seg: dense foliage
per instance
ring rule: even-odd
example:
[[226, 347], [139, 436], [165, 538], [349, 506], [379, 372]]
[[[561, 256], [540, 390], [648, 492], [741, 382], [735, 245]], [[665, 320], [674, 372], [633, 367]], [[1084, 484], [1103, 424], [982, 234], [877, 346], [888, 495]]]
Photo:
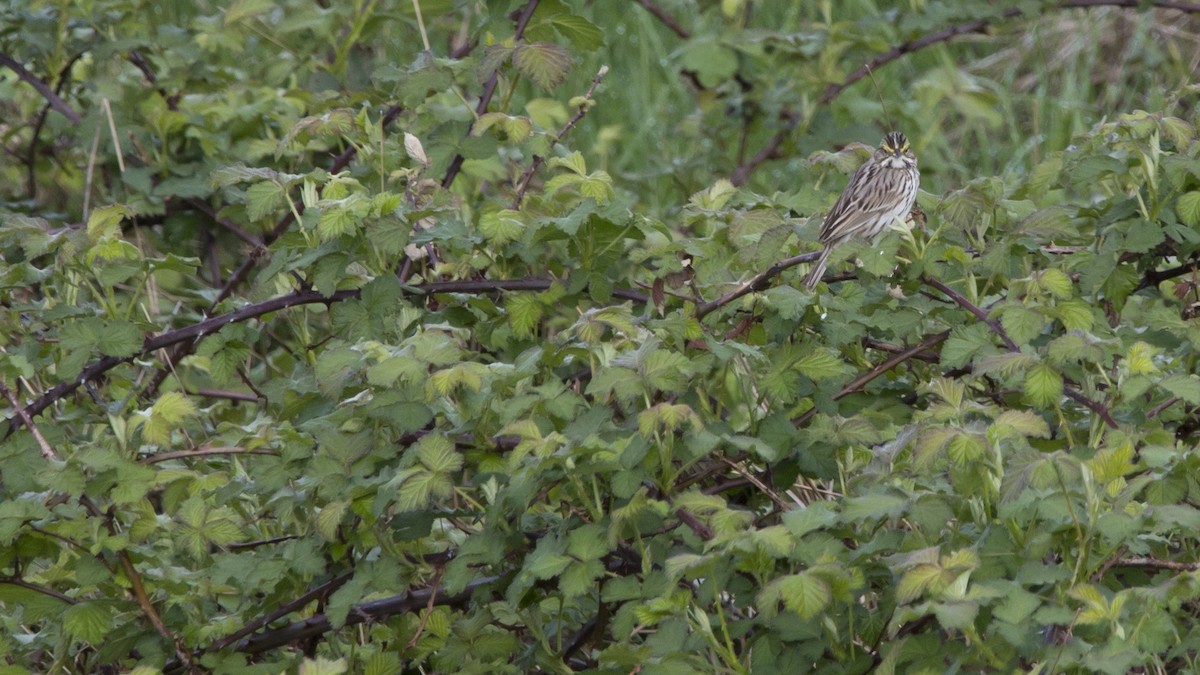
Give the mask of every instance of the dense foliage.
[[[1200, 329], [1200, 170], [1195, 86], [1200, 8], [1183, 2], [657, 0], [406, 0], [353, 2], [0, 0], [0, 410], [0, 671], [7, 672], [701, 672], [1191, 672], [1200, 649]], [[873, 247], [844, 246], [815, 295], [798, 289], [824, 211], [891, 121], [911, 138], [923, 172], [920, 216]]]

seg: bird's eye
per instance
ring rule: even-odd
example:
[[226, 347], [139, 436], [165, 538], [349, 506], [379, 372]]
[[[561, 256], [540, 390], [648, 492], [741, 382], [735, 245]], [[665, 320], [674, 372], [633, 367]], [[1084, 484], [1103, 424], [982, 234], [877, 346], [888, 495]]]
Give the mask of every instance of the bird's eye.
[[882, 145], [882, 149], [886, 152], [890, 153], [893, 152], [893, 149], [889, 144], [885, 143]]
[[910, 148], [910, 143], [906, 143], [900, 148], [900, 152], [907, 152]]

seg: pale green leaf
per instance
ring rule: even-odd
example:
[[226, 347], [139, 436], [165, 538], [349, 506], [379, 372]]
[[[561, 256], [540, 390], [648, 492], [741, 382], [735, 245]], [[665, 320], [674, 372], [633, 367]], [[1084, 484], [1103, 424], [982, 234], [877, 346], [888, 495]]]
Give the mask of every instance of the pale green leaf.
[[1026, 376], [1024, 384], [1024, 391], [1026, 396], [1032, 404], [1038, 407], [1047, 408], [1055, 406], [1061, 397], [1063, 390], [1063, 377], [1048, 364], [1039, 364], [1030, 369]]

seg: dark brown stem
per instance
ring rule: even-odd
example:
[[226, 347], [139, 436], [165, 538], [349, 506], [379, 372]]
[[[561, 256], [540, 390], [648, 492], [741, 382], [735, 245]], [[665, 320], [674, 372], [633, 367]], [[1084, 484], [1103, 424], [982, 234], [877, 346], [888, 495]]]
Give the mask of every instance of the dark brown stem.
[[80, 124], [82, 117], [49, 86], [39, 78], [26, 69], [22, 64], [6, 53], [0, 52], [0, 64], [9, 68], [22, 80], [34, 87], [54, 110], [65, 116], [69, 121], [76, 125]]
[[715, 535], [711, 527], [701, 521], [695, 515], [682, 508], [678, 508], [675, 513], [682, 523], [690, 529], [699, 537], [705, 541], [711, 540]]
[[803, 263], [810, 262], [819, 256], [819, 252], [811, 252], [802, 254], [775, 262], [766, 270], [746, 281], [736, 289], [725, 294], [714, 300], [698, 305], [696, 311], [696, 319], [702, 318], [713, 311], [734, 301], [750, 293], [766, 288], [771, 280], [785, 270]]
[[[870, 382], [908, 360], [915, 358], [943, 342], [949, 337], [950, 331], [948, 330], [927, 337], [915, 346], [894, 354], [870, 370], [845, 385], [833, 398], [839, 400], [862, 389]], [[817, 412], [816, 408], [811, 408], [792, 421], [796, 427], [804, 426]]]
[[[849, 86], [867, 77], [869, 73], [908, 54], [945, 42], [962, 35], [985, 32], [996, 18], [986, 18], [956, 24], [901, 44], [871, 59], [842, 81], [828, 86], [817, 100], [817, 105], [825, 105], [831, 102]], [[790, 113], [788, 122], [748, 161], [736, 167], [731, 176], [731, 182], [739, 186], [744, 184], [752, 172], [765, 162], [777, 156], [784, 141], [798, 125], [801, 119], [798, 114]], [[1125, 7], [1138, 7], [1147, 3], [1142, 0], [1066, 0], [1059, 5], [1060, 9], [1108, 6]], [[1200, 12], [1200, 4], [1162, 0], [1148, 3], [1155, 7], [1190, 12]], [[1008, 19], [1023, 15], [1018, 8], [1009, 8], [999, 15], [998, 19]]]
[[77, 604], [77, 600], [55, 590], [28, 582], [21, 579], [13, 578], [0, 578], [0, 584], [4, 584], [16, 586], [55, 598], [69, 604]]
[[[488, 79], [475, 111], [476, 117], [480, 116], [486, 113], [496, 89], [498, 82], [498, 72], [494, 71]], [[513, 38], [514, 42], [521, 40], [530, 21], [541, 0], [529, 0], [523, 10], [517, 22]], [[456, 154], [448, 166], [442, 182], [442, 187], [447, 189], [452, 185], [462, 166], [464, 158], [461, 154]]]
[[9, 402], [13, 406], [16, 415], [30, 431], [39, 447], [43, 458], [58, 460], [60, 458], [32, 420], [31, 414], [26, 407], [22, 405], [13, 392], [4, 384], [0, 382], [0, 392]]
[[273, 622], [303, 608], [317, 598], [325, 597], [342, 586], [353, 576], [353, 572], [346, 572], [312, 589], [268, 614], [247, 624], [240, 629], [214, 642], [201, 652], [209, 652], [218, 651], [241, 640]]
[[906, 361], [917, 358], [925, 352], [939, 345], [949, 337], [951, 331], [947, 330], [928, 337], [917, 345], [896, 353], [870, 370], [844, 386], [840, 392], [835, 396], [836, 400], [863, 389], [868, 383]]
[[[215, 316], [185, 327], [146, 338], [139, 352], [125, 357], [106, 356], [85, 367], [73, 380], [60, 383], [23, 408], [25, 414], [17, 413], [9, 422], [7, 430], [0, 436], [0, 440], [5, 439], [35, 416], [85, 383], [122, 364], [161, 349], [182, 345], [191, 351], [201, 338], [216, 332], [226, 326], [292, 307], [311, 304], [332, 304], [360, 297], [360, 291], [352, 288], [326, 296], [312, 290], [304, 290], [246, 306], [222, 315]], [[443, 293], [485, 294], [506, 291], [545, 291], [561, 281], [534, 278], [507, 280], [471, 280], [436, 282], [405, 288], [405, 292], [414, 295], [427, 295]], [[616, 288], [612, 290], [613, 296], [641, 304], [648, 302], [646, 295], [630, 289]]]
[[[1004, 329], [1000, 322], [989, 317], [986, 311], [972, 303], [966, 298], [936, 279], [922, 277], [922, 283], [935, 288], [953, 299], [956, 304], [972, 313], [981, 321], [987, 324], [1001, 339], [1010, 352], [1021, 352], [1020, 348]], [[1065, 388], [1063, 392], [1065, 396], [1083, 405], [1096, 414], [1111, 428], [1115, 429], [1120, 428], [1106, 406], [1100, 402], [1092, 399], [1080, 392], [1067, 387], [1078, 387], [1079, 385], [1064, 377]]]
[[[495, 583], [500, 577], [493, 576], [472, 580], [459, 594], [449, 595], [437, 588], [429, 588], [399, 594], [391, 597], [359, 604], [352, 607], [347, 615], [345, 625], [349, 626], [370, 621], [378, 621], [428, 606], [457, 606], [465, 604], [477, 589]], [[236, 651], [249, 654], [256, 654], [268, 651], [302, 639], [318, 636], [332, 630], [332, 626], [325, 614], [317, 614], [306, 619], [281, 628], [248, 638], [234, 647]]]

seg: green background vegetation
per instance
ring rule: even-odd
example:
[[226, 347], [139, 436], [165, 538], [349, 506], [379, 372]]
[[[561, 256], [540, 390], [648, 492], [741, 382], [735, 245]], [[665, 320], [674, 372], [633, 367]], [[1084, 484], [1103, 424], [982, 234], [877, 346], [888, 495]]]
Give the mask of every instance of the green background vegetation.
[[[159, 2], [0, 0], [0, 586], [0, 672], [604, 673], [1193, 672], [1200, 644], [1199, 539], [1200, 171], [1194, 70], [1200, 61], [1200, 6], [1182, 2], [1063, 1], [469, 0]], [[798, 290], [824, 211], [889, 126], [908, 133], [921, 164], [923, 224], [838, 253], [816, 294]]]

